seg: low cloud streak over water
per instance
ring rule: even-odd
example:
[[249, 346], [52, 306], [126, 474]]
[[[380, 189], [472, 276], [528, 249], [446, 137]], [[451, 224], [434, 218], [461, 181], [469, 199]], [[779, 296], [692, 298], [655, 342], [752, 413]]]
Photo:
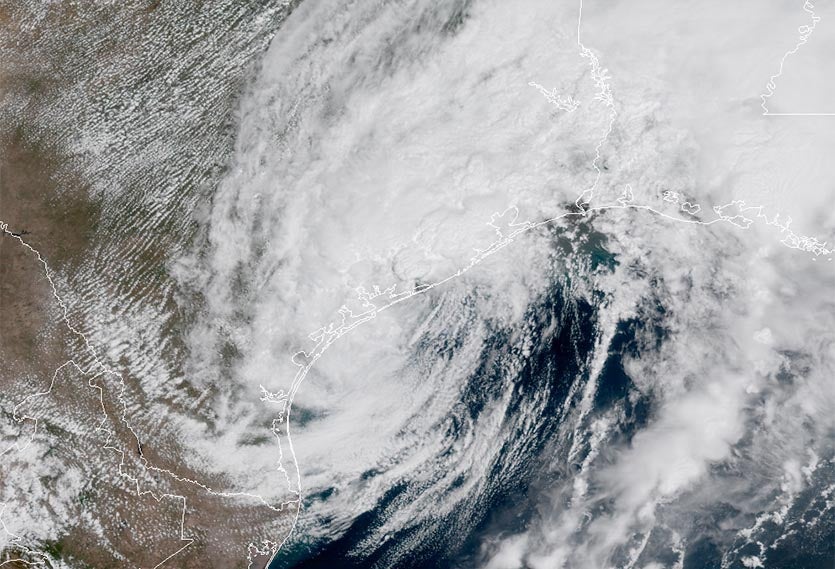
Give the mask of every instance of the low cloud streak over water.
[[[695, 226], [642, 210], [622, 209], [569, 218], [527, 233], [465, 275], [391, 309], [337, 341], [313, 367], [296, 398], [291, 422], [305, 503], [296, 532], [278, 560], [316, 565], [336, 556], [360, 566], [608, 567], [693, 567], [768, 558], [755, 542], [791, 549], [799, 563], [824, 560], [833, 511], [814, 499], [832, 485], [833, 270], [831, 261], [782, 246], [780, 230], [758, 219], [746, 230], [730, 223]], [[276, 460], [272, 442], [240, 444], [264, 430], [259, 388], [288, 389], [295, 372], [289, 356], [309, 343], [306, 334], [329, 322], [358, 285], [407, 288], [451, 275], [494, 238], [489, 215], [514, 204], [524, 220], [540, 221], [562, 214], [595, 181], [594, 152], [611, 119], [577, 47], [578, 6], [530, 1], [519, 3], [302, 4], [274, 40], [242, 105], [235, 160], [206, 213], [203, 248], [179, 263], [183, 286], [203, 292], [207, 311], [190, 332], [191, 374], [224, 388], [217, 400], [217, 436], [198, 450], [266, 492], [278, 480], [267, 475]], [[759, 93], [794, 33], [783, 17], [803, 17], [801, 7], [710, 6], [697, 18], [657, 2], [607, 5], [593, 1], [584, 4], [582, 39], [608, 69], [617, 116], [598, 163], [602, 171], [591, 206], [613, 203], [629, 183], [636, 201], [681, 220], [694, 220], [664, 201], [664, 191], [701, 206], [700, 221], [716, 219], [711, 208], [738, 198], [795, 219], [795, 230], [826, 239], [834, 223], [821, 205], [831, 202], [831, 130], [807, 121], [783, 122], [758, 116]], [[573, 97], [581, 105], [572, 113], [559, 110], [528, 85], [531, 80]], [[825, 537], [796, 548], [786, 532], [791, 529]]]

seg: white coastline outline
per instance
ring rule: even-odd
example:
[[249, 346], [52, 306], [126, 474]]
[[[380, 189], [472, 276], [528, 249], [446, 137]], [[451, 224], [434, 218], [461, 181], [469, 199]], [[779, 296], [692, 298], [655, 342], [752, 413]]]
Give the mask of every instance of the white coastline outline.
[[[595, 179], [591, 186], [580, 194], [574, 203], [580, 211], [564, 213], [537, 223], [516, 221], [519, 212], [515, 205], [493, 214], [488, 225], [495, 228], [499, 238], [484, 250], [475, 249], [477, 253], [467, 265], [449, 276], [434, 283], [418, 285], [411, 290], [397, 293], [395, 285], [382, 289], [375, 285], [370, 293], [363, 287], [356, 288], [357, 298], [368, 311], [356, 314], [344, 303], [337, 312], [339, 319], [310, 333], [309, 337], [315, 344], [309, 351], [301, 350], [295, 353], [290, 360], [299, 368], [288, 391], [269, 392], [262, 384], [263, 401], [284, 406], [273, 423], [285, 422], [287, 440], [296, 470], [301, 497], [301, 476], [292, 443], [290, 421], [293, 399], [309, 370], [331, 344], [358, 326], [373, 319], [381, 312], [412, 297], [442, 285], [462, 275], [488, 257], [513, 242], [515, 237], [532, 229], [572, 216], [584, 217], [594, 212], [615, 209], [644, 210], [677, 222], [707, 226], [722, 222], [730, 223], [742, 229], [748, 229], [755, 220], [743, 216], [742, 212], [754, 212], [756, 219], [764, 219], [765, 224], [778, 227], [781, 233], [788, 233], [781, 243], [788, 247], [813, 253], [815, 257], [829, 255], [830, 262], [835, 251], [813, 237], [795, 234], [789, 227], [791, 218], [784, 222], [779, 222], [779, 213], [770, 221], [764, 211], [764, 206], [747, 206], [743, 199], [712, 208], [718, 217], [708, 221], [675, 217], [645, 205], [632, 204], [633, 194], [631, 185], [625, 184], [623, 196], [615, 201], [618, 205], [610, 204], [594, 207], [586, 207], [592, 198], [602, 173], [598, 165], [602, 146], [606, 143], [614, 125], [617, 115], [608, 79], [608, 70], [600, 67], [599, 58], [581, 42], [583, 0], [579, 0], [579, 11], [577, 29], [577, 43], [581, 56], [589, 60], [593, 79], [599, 91], [593, 100], [601, 101], [612, 114], [607, 131], [596, 146], [592, 167], [595, 171]], [[549, 90], [534, 82], [528, 82], [530, 86], [537, 88], [551, 103], [568, 112], [573, 112], [577, 107], [564, 108], [565, 101], [558, 98], [555, 90]], [[680, 204], [680, 211], [694, 216], [702, 209], [700, 205], [680, 201], [677, 195], [674, 201]], [[507, 227], [519, 227], [507, 235], [494, 222], [507, 216], [511, 217]], [[370, 301], [382, 296], [388, 296], [389, 302], [379, 307]], [[734, 215], [723, 215], [723, 210], [734, 206], [739, 211]], [[295, 529], [298, 518], [297, 514], [290, 533]], [[278, 554], [280, 548], [272, 557], [268, 566]]]
[[567, 113], [572, 113], [581, 105], [570, 95], [565, 96], [559, 95], [556, 88], [550, 89], [550, 90], [535, 82], [531, 81], [528, 85], [535, 88], [550, 102]]
[[[59, 295], [49, 267], [42, 255], [19, 235], [9, 230], [7, 222], [0, 220], [0, 237], [11, 237], [15, 239], [35, 256], [42, 266], [53, 295], [59, 306], [64, 324], [74, 335], [81, 339], [93, 361], [90, 369], [85, 370], [72, 359], [59, 366], [54, 373], [48, 389], [44, 392], [38, 392], [28, 395], [14, 407], [13, 416], [15, 421], [22, 423], [26, 420], [31, 420], [35, 423], [31, 436], [22, 447], [17, 441], [1, 452], [0, 458], [13, 449], [24, 450], [29, 446], [37, 434], [38, 418], [29, 416], [17, 417], [17, 409], [31, 398], [49, 394], [53, 388], [58, 374], [66, 366], [71, 365], [84, 376], [88, 378], [88, 386], [98, 389], [104, 417], [96, 430], [106, 430], [101, 426], [109, 419], [120, 422], [129, 430], [137, 445], [137, 450], [142, 468], [172, 477], [176, 481], [197, 486], [210, 495], [234, 498], [250, 498], [278, 513], [283, 512], [286, 506], [300, 503], [300, 494], [288, 487], [288, 491], [297, 497], [282, 502], [277, 506], [272, 505], [261, 495], [244, 492], [231, 492], [217, 491], [195, 480], [180, 476], [167, 469], [152, 466], [144, 455], [139, 437], [127, 419], [127, 403], [122, 397], [126, 386], [122, 375], [102, 363], [86, 336], [73, 326], [69, 318], [69, 308]], [[124, 471], [126, 451], [110, 444], [109, 438], [102, 448], [120, 453], [119, 475], [127, 479], [135, 486], [138, 498], [149, 495], [159, 503], [166, 498], [182, 501], [179, 540], [185, 544], [151, 568], [157, 569], [191, 545], [195, 539], [186, 535], [185, 520], [188, 499], [183, 495], [168, 493], [158, 493], [153, 490], [141, 490], [141, 480]], [[91, 383], [96, 377], [110, 374], [118, 379], [119, 391], [113, 395], [121, 405], [118, 418], [108, 415], [103, 402], [103, 388]], [[281, 543], [265, 540], [261, 544], [249, 543], [247, 557], [250, 567], [255, 556], [263, 556], [278, 550], [292, 532], [292, 528]], [[2, 516], [7, 506], [7, 502], [0, 502], [0, 525], [12, 542], [21, 542], [21, 537], [8, 531]], [[14, 561], [40, 566], [49, 561], [43, 553], [33, 551], [25, 545], [20, 546], [28, 552], [43, 557], [42, 561], [30, 562], [16, 559], [4, 561], [1, 565]], [[282, 455], [279, 451], [279, 470], [290, 484], [281, 464]]]
[[814, 11], [815, 6], [812, 0], [805, 0], [803, 8], [810, 16], [811, 25], [805, 25], [798, 28], [799, 36], [796, 45], [791, 49], [785, 52], [779, 63], [778, 72], [770, 77], [766, 84], [765, 89], [760, 95], [763, 112], [762, 116], [835, 116], [835, 112], [774, 113], [769, 111], [766, 104], [768, 100], [775, 94], [777, 86], [776, 81], [783, 73], [786, 60], [791, 56], [797, 53], [802, 46], [805, 45], [813, 33], [817, 24], [821, 19]]
[[[602, 146], [607, 142], [617, 116], [606, 69], [601, 69], [598, 57], [581, 42], [583, 0], [579, 0], [577, 43], [581, 57], [588, 59], [593, 79], [599, 91], [594, 98], [610, 110], [611, 116], [607, 130], [596, 146], [592, 167], [596, 173], [592, 185], [577, 197], [575, 204], [579, 211], [567, 212], [539, 222], [517, 222], [518, 210], [512, 206], [500, 213], [494, 213], [488, 225], [496, 230], [499, 238], [482, 251], [478, 249], [468, 264], [451, 275], [432, 284], [420, 285], [403, 292], [396, 292], [396, 285], [382, 290], [376, 285], [370, 293], [361, 287], [356, 290], [357, 298], [368, 311], [355, 314], [345, 304], [338, 310], [340, 326], [333, 322], [308, 335], [315, 344], [312, 350], [296, 352], [291, 360], [299, 367], [288, 394], [281, 391], [273, 393], [262, 387], [262, 401], [282, 405], [282, 409], [272, 424], [272, 432], [279, 437], [278, 424], [286, 423], [286, 436], [297, 474], [298, 490], [288, 490], [297, 497], [283, 502], [276, 508], [259, 495], [242, 492], [218, 492], [194, 480], [178, 476], [169, 470], [151, 466], [141, 449], [140, 439], [127, 420], [127, 403], [121, 398], [125, 388], [123, 376], [102, 363], [86, 336], [76, 329], [69, 320], [69, 309], [59, 295], [49, 267], [41, 254], [18, 235], [10, 231], [7, 223], [0, 221], [0, 233], [16, 239], [34, 255], [42, 265], [54, 297], [61, 308], [64, 322], [71, 332], [82, 339], [94, 362], [86, 372], [72, 359], [55, 369], [49, 391], [30, 394], [15, 406], [15, 419], [19, 422], [29, 419], [36, 421], [32, 435], [22, 448], [17, 441], [0, 453], [0, 458], [15, 447], [22, 450], [28, 447], [37, 432], [37, 418], [25, 416], [17, 419], [16, 409], [32, 397], [49, 394], [60, 371], [70, 364], [89, 379], [88, 385], [98, 388], [103, 399], [102, 388], [89, 383], [102, 374], [111, 374], [118, 378], [121, 389], [115, 396], [122, 405], [119, 417], [111, 418], [122, 422], [131, 432], [136, 441], [142, 465], [145, 469], [166, 474], [178, 481], [195, 485], [214, 496], [254, 498], [275, 512], [282, 512], [287, 505], [296, 504], [296, 512], [290, 528], [280, 543], [265, 540], [260, 546], [250, 542], [247, 558], [251, 567], [253, 556], [271, 555], [266, 567], [271, 564], [296, 527], [301, 508], [301, 477], [290, 434], [290, 418], [294, 396], [311, 367], [332, 343], [361, 324], [374, 318], [381, 312], [416, 295], [422, 294], [455, 279], [514, 241], [519, 234], [571, 216], [585, 217], [594, 212], [616, 209], [644, 210], [674, 221], [705, 226], [725, 221], [746, 230], [754, 221], [742, 215], [743, 211], [756, 211], [756, 217], [789, 233], [782, 243], [791, 248], [812, 252], [815, 256], [832, 255], [833, 251], [813, 238], [795, 234], [788, 228], [791, 221], [779, 222], [779, 213], [771, 222], [763, 212], [763, 206], [747, 206], [741, 199], [712, 209], [719, 217], [709, 221], [676, 217], [657, 210], [647, 205], [634, 204], [631, 185], [626, 184], [622, 198], [617, 198], [617, 204], [588, 207], [601, 176], [599, 165]], [[134, 483], [138, 497], [149, 495], [159, 503], [164, 497], [183, 501], [179, 540], [186, 543], [152, 568], [157, 569], [191, 545], [194, 540], [186, 536], [185, 519], [187, 502], [185, 496], [140, 489], [140, 480], [123, 471], [126, 451], [110, 445], [108, 440], [103, 447], [121, 453], [119, 474]], [[20, 559], [4, 561], [0, 566], [16, 561], [39, 567], [50, 561], [42, 552], [28, 551], [44, 558], [40, 561], [31, 562]], [[0, 527], [15, 542], [22, 538], [9, 532], [2, 518], [8, 503], [2, 502], [0, 506]], [[702, 208], [698, 205], [682, 202], [681, 211], [694, 215]], [[282, 464], [283, 453], [279, 439], [278, 470], [289, 480]], [[516, 228], [507, 234], [494, 222], [509, 217], [506, 228]], [[782, 65], [788, 55], [797, 51], [804, 41], [783, 57], [778, 75], [772, 77], [770, 84], [782, 73]], [[378, 307], [370, 301], [387, 295], [389, 302]], [[734, 206], [740, 211], [736, 215], [722, 215], [723, 209]], [[549, 92], [537, 84], [529, 83], [548, 97]], [[562, 109], [572, 112], [579, 104], [571, 99], [571, 109]]]

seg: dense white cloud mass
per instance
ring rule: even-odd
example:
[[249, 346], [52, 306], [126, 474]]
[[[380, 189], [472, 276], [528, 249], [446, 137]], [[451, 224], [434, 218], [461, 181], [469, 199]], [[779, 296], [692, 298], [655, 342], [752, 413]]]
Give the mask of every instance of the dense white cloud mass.
[[[532, 223], [575, 213], [529, 231], [461, 276], [396, 305], [334, 342], [310, 368], [292, 404], [293, 448], [281, 429], [282, 464], [294, 485], [297, 464], [306, 501], [293, 542], [283, 551], [288, 564], [304, 550], [345, 542], [343, 555], [383, 566], [421, 559], [434, 546], [490, 568], [697, 567], [705, 542], [727, 563], [755, 565], [768, 556], [750, 544], [780, 541], [766, 525], [817, 524], [791, 511], [795, 501], [832, 483], [834, 322], [831, 255], [800, 250], [803, 237], [832, 235], [833, 131], [825, 122], [761, 117], [760, 95], [806, 15], [797, 3], [755, 4], [584, 1], [580, 39], [594, 57], [582, 57], [577, 35], [579, 4], [528, 0], [521, 2], [302, 3], [274, 40], [242, 105], [235, 160], [202, 219], [207, 229], [201, 251], [177, 264], [184, 284], [204, 293], [207, 310], [190, 332], [191, 375], [217, 387], [215, 434], [195, 448], [195, 457], [243, 477], [264, 494], [277, 484], [272, 439], [254, 444], [271, 419], [261, 391], [288, 392], [297, 371], [291, 354], [310, 345], [307, 334], [332, 321], [357, 287], [410, 289], [451, 276], [496, 237], [489, 216], [512, 205]], [[530, 81], [580, 103], [573, 112], [553, 106]], [[579, 217], [573, 201], [589, 189], [584, 202], [602, 210]], [[713, 210], [740, 198], [760, 211]], [[518, 512], [525, 522], [502, 525], [498, 509]], [[613, 209], [628, 186], [634, 201]], [[831, 525], [831, 501], [818, 516]], [[612, 106], [600, 96], [602, 83], [611, 92]]]
[[[10, 124], [36, 107], [32, 138], [64, 159], [55, 179], [87, 179], [99, 210], [76, 262], [48, 266], [33, 248], [18, 251], [49, 300], [33, 353], [43, 367], [72, 356], [53, 378], [22, 371], [0, 395], [3, 468], [0, 474], [0, 565], [18, 551], [45, 560], [43, 549], [81, 528], [111, 560], [126, 560], [125, 547], [161, 560], [195, 536], [181, 566], [226, 566], [231, 558], [262, 567], [280, 545], [274, 567], [461, 567], [553, 569], [754, 567], [815, 569], [828, 566], [835, 541], [835, 267], [831, 242], [835, 237], [835, 116], [796, 116], [792, 113], [831, 113], [831, 56], [835, 9], [809, 1], [672, 3], [659, 0], [428, 0], [367, 1], [307, 0], [289, 6], [223, 2], [180, 27], [185, 7], [162, 3], [149, 40], [134, 29], [135, 45], [103, 55], [98, 42], [65, 51], [48, 6], [32, 9], [29, 32], [81, 70], [50, 98], [10, 89], [0, 113]], [[124, 13], [83, 12], [79, 26], [108, 37]], [[221, 115], [239, 80], [245, 83], [235, 122]], [[234, 153], [224, 154], [225, 122], [234, 123]], [[258, 53], [248, 82], [240, 77]]]

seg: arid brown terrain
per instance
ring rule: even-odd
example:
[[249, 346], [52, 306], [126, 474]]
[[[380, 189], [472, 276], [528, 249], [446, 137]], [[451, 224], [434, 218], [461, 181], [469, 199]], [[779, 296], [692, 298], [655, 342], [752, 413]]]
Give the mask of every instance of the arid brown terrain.
[[[247, 567], [264, 567], [274, 544], [284, 538], [296, 513], [297, 501], [268, 505], [234, 492], [233, 482], [218, 473], [202, 472], [183, 462], [175, 415], [189, 412], [197, 421], [206, 420], [211, 394], [197, 392], [181, 367], [183, 346], [180, 335], [190, 319], [175, 302], [179, 292], [168, 272], [169, 252], [195, 239], [193, 213], [222, 172], [232, 141], [236, 102], [248, 75], [290, 7], [280, 2], [161, 2], [148, 0], [113, 4], [0, 2], [0, 221], [5, 224], [0, 240], [0, 406], [3, 461], [0, 465], [0, 515], [10, 528], [0, 541], [0, 562], [3, 566], [136, 567]], [[149, 339], [137, 323], [138, 313], [157, 313], [161, 340]], [[105, 330], [122, 325], [127, 335], [117, 341]], [[262, 544], [263, 552], [247, 551], [250, 543]]]

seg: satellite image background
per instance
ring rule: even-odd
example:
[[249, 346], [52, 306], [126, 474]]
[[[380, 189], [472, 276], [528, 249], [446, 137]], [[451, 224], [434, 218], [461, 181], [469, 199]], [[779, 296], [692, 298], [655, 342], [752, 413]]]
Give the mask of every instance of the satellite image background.
[[367, 568], [743, 568], [830, 569], [835, 566], [835, 289], [832, 242], [835, 237], [835, 99], [835, 6], [831, 2], [491, 1], [148, 1], [127, 2], [1, 2], [0, 14], [0, 567]]

